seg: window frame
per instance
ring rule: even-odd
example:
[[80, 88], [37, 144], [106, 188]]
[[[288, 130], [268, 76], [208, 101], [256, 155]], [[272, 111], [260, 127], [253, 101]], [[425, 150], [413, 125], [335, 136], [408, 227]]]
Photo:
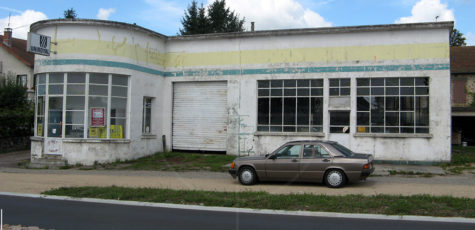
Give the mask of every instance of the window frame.
[[[123, 140], [129, 138], [128, 129], [130, 121], [130, 115], [129, 111], [130, 103], [130, 76], [117, 74], [103, 73], [77, 72], [50, 72], [46, 73], [40, 73], [35, 75], [35, 81], [37, 88], [35, 92], [35, 136], [39, 137], [48, 138], [79, 139], [95, 139], [104, 140], [116, 139]], [[94, 137], [89, 137], [89, 125], [90, 121], [89, 112], [90, 112], [89, 103], [91, 97], [102, 97], [106, 99], [105, 116], [105, 125], [107, 133], [104, 138]], [[49, 99], [56, 97], [62, 98], [63, 105], [62, 108], [61, 135], [57, 137], [52, 137], [48, 135], [49, 109], [50, 111]], [[99, 84], [107, 87], [108, 90], [107, 95], [90, 95], [90, 74], [104, 74], [104, 77], [107, 77], [107, 84]], [[125, 99], [124, 116], [118, 117], [111, 117], [111, 98], [121, 98]], [[126, 96], [111, 96], [111, 87], [117, 85], [112, 85], [112, 78], [116, 76], [127, 79], [120, 87], [126, 88]], [[121, 138], [117, 138], [111, 137], [111, 119], [123, 119], [122, 126]], [[81, 109], [68, 109], [67, 101], [69, 97], [84, 97], [84, 104]], [[82, 137], [66, 136], [66, 126], [82, 126], [83, 130]], [[71, 123], [67, 123], [67, 112], [76, 112], [83, 113], [83, 124], [76, 124], [71, 119]], [[70, 94], [67, 87], [72, 85], [84, 85], [84, 91], [80, 94]], [[69, 82], [69, 76], [75, 74], [84, 74], [84, 82], [75, 83]], [[63, 89], [61, 94], [49, 94], [50, 85], [57, 86], [61, 86]], [[57, 82], [50, 84], [50, 76], [54, 75], [58, 76], [62, 74], [62, 83]], [[43, 98], [44, 103], [43, 108], [44, 112], [39, 110], [38, 99]], [[43, 134], [38, 133], [41, 124], [41, 130]], [[43, 123], [38, 122], [41, 118]], [[94, 82], [92, 85], [96, 85]]]
[[[152, 117], [154, 97], [144, 96], [143, 99], [143, 106], [142, 113], [143, 111], [142, 118], [142, 134], [145, 135], [153, 135], [152, 121], [151, 117]], [[147, 132], [146, 127], [146, 122], [149, 121], [148, 128], [149, 126], [149, 130]], [[147, 102], [150, 105], [149, 112], [148, 114], [147, 110]], [[149, 118], [147, 121], [147, 116], [149, 116]], [[151, 100], [148, 102], [147, 101], [147, 100]]]
[[[324, 78], [317, 79], [289, 79], [267, 80], [256, 80], [257, 90], [257, 123], [256, 121], [257, 132], [272, 133], [317, 134], [323, 133], [324, 91]], [[300, 123], [302, 116], [308, 119], [308, 123], [304, 124]], [[280, 116], [276, 118], [273, 112], [280, 112]], [[285, 109], [291, 102], [290, 112]], [[261, 102], [265, 105], [267, 100], [267, 106], [260, 107]], [[261, 111], [267, 112], [266, 115], [261, 116]], [[281, 104], [274, 108], [272, 103]], [[298, 113], [304, 110], [309, 112], [304, 113]], [[300, 107], [301, 103], [308, 105]], [[317, 110], [318, 114], [312, 113]], [[272, 120], [274, 118], [277, 120]]]
[[[357, 134], [430, 134], [430, 110], [429, 106], [430, 100], [430, 77], [424, 76], [418, 77], [393, 77], [371, 78], [356, 78], [356, 128]], [[425, 107], [418, 106], [424, 102]], [[382, 116], [377, 119], [376, 114]], [[404, 123], [408, 121], [413, 124]], [[417, 125], [423, 123], [428, 125]], [[407, 121], [402, 119], [407, 117]]]

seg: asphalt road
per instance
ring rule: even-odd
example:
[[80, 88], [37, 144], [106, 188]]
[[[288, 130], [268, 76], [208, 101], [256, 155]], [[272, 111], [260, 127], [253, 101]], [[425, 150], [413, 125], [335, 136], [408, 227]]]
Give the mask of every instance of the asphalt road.
[[438, 222], [390, 220], [376, 220], [345, 218], [338, 218], [316, 217], [285, 215], [258, 214], [246, 213], [191, 210], [110, 204], [73, 201], [57, 200], [0, 195], [0, 207], [4, 213], [4, 224], [30, 226], [36, 226], [49, 229], [132, 229], [195, 229], [274, 229], [348, 229], [357, 230], [386, 229], [384, 230], [401, 229], [433, 230], [442, 229], [475, 229], [475, 224]]

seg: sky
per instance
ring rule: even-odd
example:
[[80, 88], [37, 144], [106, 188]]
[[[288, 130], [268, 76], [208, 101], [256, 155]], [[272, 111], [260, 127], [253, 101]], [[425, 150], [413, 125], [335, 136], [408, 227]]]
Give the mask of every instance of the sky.
[[[475, 0], [226, 0], [227, 6], [245, 19], [246, 30], [250, 30], [250, 23], [255, 21], [255, 30], [262, 30], [321, 27], [351, 26], [421, 22], [448, 21], [455, 21], [455, 26], [467, 39], [467, 45], [475, 45]], [[6, 0], [0, 2], [0, 28], [7, 28], [9, 21], [14, 37], [26, 39], [30, 24], [40, 20], [63, 18], [64, 11], [71, 8], [75, 10], [79, 18], [111, 20], [139, 25], [165, 35], [177, 35], [181, 25], [180, 21], [192, 0], [51, 0]], [[215, 0], [197, 0], [198, 4], [208, 5]]]

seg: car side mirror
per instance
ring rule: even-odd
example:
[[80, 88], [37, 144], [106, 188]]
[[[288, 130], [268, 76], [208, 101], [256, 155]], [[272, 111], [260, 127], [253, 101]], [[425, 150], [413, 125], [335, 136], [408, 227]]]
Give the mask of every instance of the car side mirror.
[[270, 155], [268, 159], [276, 159], [277, 157], [275, 154], [274, 155]]
[[267, 158], [270, 154], [268, 153], [264, 155], [266, 156], [265, 157]]

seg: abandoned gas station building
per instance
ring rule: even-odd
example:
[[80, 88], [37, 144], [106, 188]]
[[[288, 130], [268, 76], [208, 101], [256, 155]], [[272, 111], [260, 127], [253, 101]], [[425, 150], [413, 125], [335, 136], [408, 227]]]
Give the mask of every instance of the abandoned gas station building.
[[135, 25], [109, 21], [81, 20], [48, 20], [35, 23], [30, 27], [32, 32], [51, 37], [51, 56], [36, 55], [34, 71], [36, 79], [36, 110], [35, 135], [32, 139], [31, 156], [33, 163], [50, 158], [66, 161], [70, 164], [88, 164], [138, 158], [158, 151], [181, 150], [218, 151], [234, 155], [263, 155], [289, 140], [304, 139], [335, 140], [355, 151], [374, 154], [375, 160], [424, 164], [451, 160], [451, 116], [449, 34], [453, 27], [453, 22], [443, 22], [281, 30], [183, 36], [166, 36]]

